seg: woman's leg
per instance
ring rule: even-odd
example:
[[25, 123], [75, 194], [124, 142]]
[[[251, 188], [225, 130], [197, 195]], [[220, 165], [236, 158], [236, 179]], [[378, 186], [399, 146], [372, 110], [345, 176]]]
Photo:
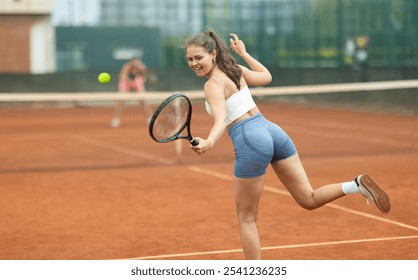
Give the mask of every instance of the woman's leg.
[[298, 154], [291, 157], [272, 164], [273, 169], [278, 177], [298, 204], [304, 208], [310, 210], [312, 210], [322, 206], [327, 203], [332, 201], [345, 195], [342, 190], [342, 183], [331, 184], [323, 186], [314, 190], [311, 186], [309, 180], [298, 155]]
[[[122, 100], [119, 101], [118, 100], [115, 108], [114, 115], [114, 116], [111, 121], [111, 126], [114, 127], [119, 127], [121, 124], [121, 118], [123, 110], [123, 107], [124, 105]], [[121, 94], [123, 94], [129, 91], [129, 82], [125, 80], [120, 80], [118, 84], [118, 89]]]
[[234, 177], [233, 185], [234, 191], [234, 195], [238, 220], [239, 221], [241, 242], [246, 260], [247, 259], [261, 259], [261, 252], [260, 243], [257, 226], [257, 220], [259, 204], [264, 182], [264, 176], [260, 177], [247, 179]]

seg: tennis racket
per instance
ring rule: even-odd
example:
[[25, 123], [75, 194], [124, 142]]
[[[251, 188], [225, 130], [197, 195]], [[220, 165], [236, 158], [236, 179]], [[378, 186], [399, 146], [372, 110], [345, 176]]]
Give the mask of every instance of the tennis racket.
[[[180, 139], [188, 139], [193, 146], [197, 146], [199, 144], [198, 140], [194, 139], [191, 134], [190, 129], [192, 110], [192, 104], [188, 97], [181, 93], [177, 93], [169, 97], [163, 101], [152, 116], [149, 126], [149, 133], [152, 139], [160, 143], [165, 143]], [[181, 135], [185, 128], [186, 128], [187, 135]]]

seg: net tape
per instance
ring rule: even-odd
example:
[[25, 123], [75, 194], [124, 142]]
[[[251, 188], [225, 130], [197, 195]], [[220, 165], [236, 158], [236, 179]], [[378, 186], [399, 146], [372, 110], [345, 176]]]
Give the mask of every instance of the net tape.
[[[287, 95], [312, 94], [343, 92], [358, 92], [384, 90], [418, 88], [418, 80], [402, 80], [398, 81], [384, 81], [374, 82], [352, 83], [331, 84], [317, 85], [290, 86], [276, 87], [261, 87], [251, 88], [252, 96]], [[104, 93], [71, 93], [49, 94], [27, 93], [8, 93], [0, 94], [0, 102], [12, 102], [55, 101], [93, 101], [97, 100], [108, 101], [112, 101], [125, 100], [123, 101], [135, 100], [154, 101], [158, 100], [162, 101], [172, 95], [174, 92], [160, 91], [155, 91], [145, 94], [120, 94], [116, 92]], [[191, 99], [203, 99], [204, 95], [202, 91], [181, 91]]]

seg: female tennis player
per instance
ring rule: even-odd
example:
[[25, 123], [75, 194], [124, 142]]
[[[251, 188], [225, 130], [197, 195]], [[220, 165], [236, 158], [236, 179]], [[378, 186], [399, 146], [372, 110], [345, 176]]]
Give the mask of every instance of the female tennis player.
[[184, 45], [188, 65], [195, 72], [198, 77], [204, 77], [208, 79], [204, 86], [206, 111], [213, 116], [214, 122], [207, 138], [196, 137], [200, 145], [190, 147], [193, 151], [200, 155], [209, 151], [227, 130], [233, 144], [235, 152], [234, 174], [233, 185], [236, 208], [240, 229], [240, 236], [244, 254], [246, 259], [261, 259], [261, 253], [260, 242], [257, 227], [257, 218], [259, 205], [266, 169], [270, 164], [280, 180], [298, 204], [307, 210], [313, 210], [348, 194], [358, 193], [373, 201], [382, 213], [388, 213], [391, 207], [389, 197], [369, 175], [360, 175], [350, 182], [330, 184], [313, 189], [301, 162], [294, 144], [287, 134], [277, 125], [269, 121], [263, 116], [252, 97], [248, 86], [263, 86], [271, 83], [272, 77], [269, 70], [247, 52], [244, 44], [236, 34], [230, 34], [230, 48], [244, 60], [249, 67], [238, 65], [228, 49], [226, 44], [215, 31], [209, 30], [188, 38]]

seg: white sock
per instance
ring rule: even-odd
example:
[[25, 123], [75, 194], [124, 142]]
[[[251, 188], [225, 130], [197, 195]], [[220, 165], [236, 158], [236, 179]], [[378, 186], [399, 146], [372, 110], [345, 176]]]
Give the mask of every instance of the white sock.
[[358, 193], [360, 192], [357, 183], [354, 181], [350, 181], [352, 182], [346, 182], [342, 184], [342, 190], [344, 194], [349, 194]]

